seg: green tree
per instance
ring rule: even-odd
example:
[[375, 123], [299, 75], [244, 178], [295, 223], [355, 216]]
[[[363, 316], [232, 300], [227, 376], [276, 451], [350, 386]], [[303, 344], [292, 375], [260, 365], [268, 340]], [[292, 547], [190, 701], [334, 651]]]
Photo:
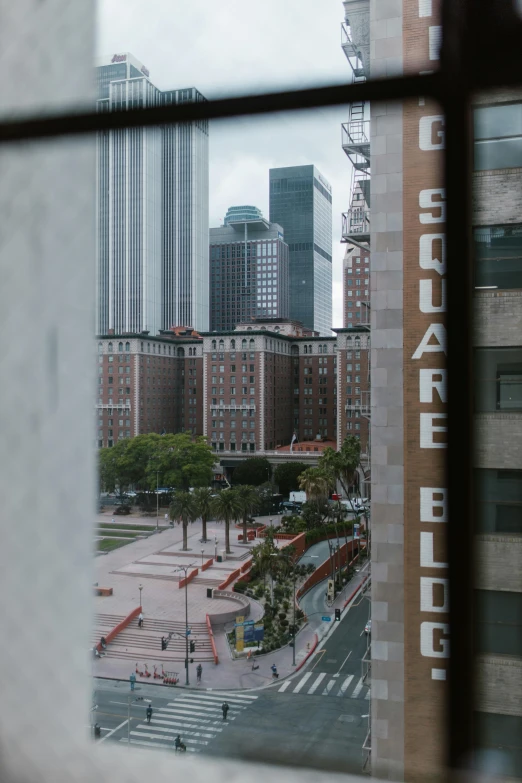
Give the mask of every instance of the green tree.
[[258, 542], [251, 550], [254, 567], [263, 578], [264, 585], [266, 588], [266, 577], [269, 572], [273, 574], [274, 566], [274, 562], [278, 554], [278, 550], [274, 543], [273, 535], [273, 531], [267, 529], [265, 537]]
[[347, 436], [344, 441], [340, 450], [336, 451], [330, 448], [325, 449], [319, 460], [319, 467], [327, 471], [333, 475], [336, 483], [337, 481], [341, 486], [345, 497], [351, 501], [350, 496], [350, 490], [352, 486], [358, 486], [359, 480], [358, 469], [360, 462], [361, 445], [359, 440], [354, 436]]
[[210, 487], [200, 487], [194, 490], [193, 495], [198, 515], [202, 521], [202, 538], [203, 542], [207, 542], [207, 522], [212, 516], [214, 497], [214, 493]]
[[299, 483], [300, 489], [305, 491], [309, 500], [319, 500], [326, 499], [330, 490], [334, 485], [334, 481], [332, 473], [328, 470], [321, 467], [309, 468], [304, 471], [299, 478]]
[[235, 489], [223, 489], [214, 500], [213, 505], [213, 513], [218, 521], [223, 521], [225, 525], [226, 553], [231, 555], [230, 542], [230, 524], [240, 517], [240, 507], [237, 495]]
[[288, 462], [279, 464], [274, 473], [274, 479], [279, 488], [279, 492], [286, 497], [292, 491], [299, 489], [299, 476], [306, 470], [306, 466], [300, 462]]
[[257, 457], [253, 457], [247, 459], [236, 467], [233, 474], [232, 479], [232, 484], [244, 484], [258, 486], [270, 480], [272, 473], [272, 469], [270, 463], [266, 458]]
[[183, 528], [183, 551], [187, 551], [188, 547], [188, 524], [194, 521], [197, 517], [197, 509], [193, 494], [187, 491], [179, 491], [174, 497], [169, 509], [169, 515], [171, 520], [175, 521], [179, 524], [181, 521]]
[[255, 510], [259, 507], [260, 501], [259, 493], [254, 486], [244, 485], [239, 485], [235, 490], [239, 504], [239, 508], [243, 525], [243, 540], [245, 544], [247, 541], [247, 525], [248, 519]]

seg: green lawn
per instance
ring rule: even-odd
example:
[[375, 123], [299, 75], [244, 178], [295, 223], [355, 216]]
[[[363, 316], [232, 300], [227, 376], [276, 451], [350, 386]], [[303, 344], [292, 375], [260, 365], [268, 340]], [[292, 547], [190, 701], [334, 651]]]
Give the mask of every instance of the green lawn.
[[138, 533], [139, 535], [141, 531], [137, 531], [137, 534], [132, 532], [120, 530], [113, 530], [109, 531], [104, 529], [102, 530], [98, 529], [96, 532], [96, 535], [101, 536], [110, 536], [112, 535], [118, 538], [124, 538], [135, 539]]
[[129, 539], [129, 541], [124, 541], [117, 539], [105, 539], [97, 541], [97, 547], [98, 551], [111, 551], [125, 545], [135, 539]]
[[117, 530], [135, 530], [138, 532], [148, 532], [155, 528], [155, 519], [154, 523], [149, 525], [140, 525], [128, 524], [116, 523], [112, 524], [107, 522], [101, 522], [97, 523], [97, 527], [102, 530], [106, 529]]

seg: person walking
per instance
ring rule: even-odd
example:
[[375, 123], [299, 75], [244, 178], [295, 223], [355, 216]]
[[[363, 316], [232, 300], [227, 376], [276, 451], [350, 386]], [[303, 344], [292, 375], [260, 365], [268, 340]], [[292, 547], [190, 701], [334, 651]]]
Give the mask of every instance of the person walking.
[[200, 664], [199, 663], [196, 670], [197, 674], [197, 682], [200, 683], [201, 683], [202, 671], [202, 665]]
[[134, 691], [135, 684], [136, 680], [136, 676], [134, 672], [132, 672], [129, 679], [130, 679], [130, 690], [133, 691]]
[[229, 706], [227, 702], [223, 702], [222, 707], [223, 720], [225, 720], [227, 719], [227, 715], [229, 710]]
[[151, 719], [153, 711], [151, 704], [149, 704], [147, 708], [146, 713], [147, 723], [150, 724]]
[[144, 618], [143, 617], [143, 613], [140, 611], [138, 618], [138, 626], [141, 628], [143, 626], [143, 622]]

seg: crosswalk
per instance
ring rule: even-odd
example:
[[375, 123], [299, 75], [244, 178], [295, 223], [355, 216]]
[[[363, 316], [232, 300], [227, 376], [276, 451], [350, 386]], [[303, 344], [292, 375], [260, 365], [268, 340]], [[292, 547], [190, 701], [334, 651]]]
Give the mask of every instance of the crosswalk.
[[358, 678], [354, 675], [331, 674], [313, 671], [305, 673], [300, 677], [287, 680], [278, 688], [278, 692], [297, 693], [312, 695], [331, 696], [370, 700], [370, 689], [362, 677]]
[[[132, 722], [130, 730], [130, 744], [138, 746], [174, 749], [175, 739], [179, 734], [188, 752], [197, 753], [202, 751], [234, 721], [242, 716], [245, 711], [256, 701], [257, 695], [244, 695], [233, 692], [205, 693], [200, 692], [192, 693], [187, 691], [165, 706], [155, 707], [150, 724], [146, 722]], [[223, 720], [221, 705], [225, 700], [229, 706], [227, 719]], [[119, 740], [127, 745], [128, 739], [125, 735]]]

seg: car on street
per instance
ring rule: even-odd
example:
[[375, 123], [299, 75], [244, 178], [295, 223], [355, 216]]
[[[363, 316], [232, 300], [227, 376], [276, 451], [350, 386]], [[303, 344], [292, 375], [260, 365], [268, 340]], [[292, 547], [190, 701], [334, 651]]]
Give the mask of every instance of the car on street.
[[294, 503], [289, 501], [285, 501], [281, 504], [282, 506], [283, 512], [292, 513], [299, 513], [301, 509], [301, 505], [297, 503]]
[[366, 634], [371, 634], [371, 628], [372, 622], [370, 618], [366, 624], [364, 630]]

